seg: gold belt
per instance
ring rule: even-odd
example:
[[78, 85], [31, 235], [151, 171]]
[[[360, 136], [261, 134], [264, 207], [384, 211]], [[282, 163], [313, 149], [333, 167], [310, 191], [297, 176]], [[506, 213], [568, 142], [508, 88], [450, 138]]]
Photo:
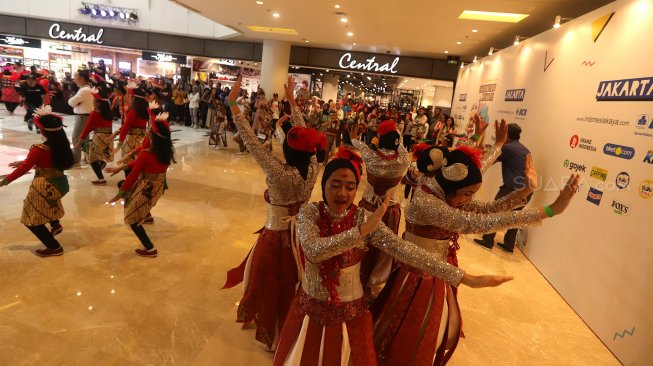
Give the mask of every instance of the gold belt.
[[54, 178], [59, 177], [64, 175], [63, 171], [59, 170], [55, 168], [36, 168], [35, 171], [35, 177]]
[[94, 131], [94, 133], [96, 133], [111, 134], [112, 132], [112, 128], [110, 127], [105, 127], [103, 128], [96, 128]]
[[144, 135], [146, 130], [145, 128], [131, 128], [128, 132], [127, 134], [130, 135]]

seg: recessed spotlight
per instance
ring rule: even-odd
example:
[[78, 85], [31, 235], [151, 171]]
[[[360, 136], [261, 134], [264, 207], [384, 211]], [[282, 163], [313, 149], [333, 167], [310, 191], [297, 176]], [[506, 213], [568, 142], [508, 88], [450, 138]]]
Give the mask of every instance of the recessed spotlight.
[[358, 43], [353, 43], [353, 46], [356, 46], [357, 44]]
[[272, 16], [276, 18], [279, 18], [280, 16], [280, 14], [276, 12], [271, 14], [273, 15]]
[[333, 6], [335, 7], [333, 8], [339, 9], [342, 7], [338, 4], [337, 4]]
[[309, 40], [304, 40], [305, 43], [309, 43]]
[[450, 52], [447, 50], [445, 50], [444, 53], [447, 54]]
[[472, 29], [473, 34], [474, 33], [477, 33], [479, 31], [476, 29]]
[[352, 37], [354, 35], [353, 32], [347, 32], [347, 36]]
[[347, 23], [348, 21], [349, 20], [345, 17], [341, 17], [343, 18], [340, 18], [340, 21], [343, 23]]
[[458, 44], [456, 45], [460, 45], [463, 43], [460, 41], [455, 42]]
[[264, 3], [263, 1], [256, 1], [256, 4], [261, 5], [265, 4]]

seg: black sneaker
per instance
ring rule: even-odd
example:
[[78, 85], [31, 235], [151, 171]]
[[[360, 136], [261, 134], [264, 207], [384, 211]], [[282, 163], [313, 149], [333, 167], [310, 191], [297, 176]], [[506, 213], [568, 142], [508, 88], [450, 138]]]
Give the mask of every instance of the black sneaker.
[[514, 249], [514, 245], [513, 247], [509, 247], [509, 246], [503, 243], [498, 243], [497, 245], [505, 252], [509, 254], [513, 254]]
[[56, 249], [52, 249], [46, 248], [36, 250], [35, 253], [37, 256], [44, 257], [59, 256], [63, 255], [63, 249], [60, 245], [60, 247]]
[[474, 242], [484, 248], [484, 249], [491, 250], [494, 244], [483, 239], [474, 239]]

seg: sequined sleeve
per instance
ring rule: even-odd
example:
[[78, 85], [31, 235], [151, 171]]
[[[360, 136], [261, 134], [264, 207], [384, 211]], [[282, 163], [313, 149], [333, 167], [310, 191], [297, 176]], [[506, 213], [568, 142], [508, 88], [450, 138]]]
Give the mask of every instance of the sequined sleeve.
[[246, 119], [241, 112], [234, 116], [234, 122], [237, 126], [239, 134], [247, 148], [266, 175], [270, 177], [279, 176], [284, 173], [284, 164], [272, 155], [271, 151], [267, 148], [263, 147]]
[[[438, 277], [454, 286], [458, 286], [464, 273], [463, 270], [437, 258], [424, 249], [419, 247], [412, 243], [401, 239], [382, 223], [380, 223], [377, 229], [366, 237], [367, 243], [380, 249], [403, 263], [407, 264], [431, 275]], [[366, 217], [371, 214], [366, 210]]]
[[275, 130], [274, 135], [280, 145], [284, 145], [283, 144], [285, 140], [285, 134], [282, 128], [278, 127]]
[[461, 210], [479, 213], [492, 213], [509, 211], [516, 208], [526, 206], [527, 201], [521, 198], [519, 191], [514, 191], [507, 195], [494, 201], [487, 202], [479, 201], [472, 201], [461, 206]]
[[302, 111], [300, 110], [298, 106], [293, 106], [292, 109], [292, 125], [295, 126], [299, 126], [306, 127], [305, 121], [304, 120]]
[[350, 229], [338, 234], [328, 237], [321, 237], [316, 223], [320, 215], [317, 203], [309, 203], [302, 207], [298, 214], [298, 230], [300, 242], [306, 258], [309, 262], [318, 263], [356, 247], [361, 248], [365, 248], [365, 243], [362, 239], [358, 225], [356, 225]]
[[502, 148], [495, 145], [493, 145], [484, 155], [481, 161], [481, 174], [484, 174], [496, 161], [500, 155]]
[[357, 139], [351, 140], [351, 141], [354, 147], [360, 151], [361, 157], [362, 158], [364, 162], [369, 162], [373, 156], [374, 152], [369, 146], [362, 141]]
[[493, 232], [509, 228], [515, 228], [528, 225], [539, 225], [541, 221], [540, 215], [538, 209], [527, 209], [520, 211], [513, 211], [497, 213], [477, 213], [463, 210], [451, 207], [442, 200], [430, 194], [417, 190], [413, 199], [406, 210], [406, 221], [416, 224], [425, 225], [433, 225], [451, 231], [463, 234], [472, 233], [484, 233]]

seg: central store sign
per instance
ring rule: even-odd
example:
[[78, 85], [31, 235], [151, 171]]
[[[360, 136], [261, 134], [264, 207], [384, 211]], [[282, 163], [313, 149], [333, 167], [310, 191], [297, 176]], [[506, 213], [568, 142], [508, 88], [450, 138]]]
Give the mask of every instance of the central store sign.
[[360, 62], [354, 59], [351, 53], [346, 53], [340, 57], [339, 61], [339, 65], [341, 69], [364, 70], [370, 72], [388, 72], [394, 74], [398, 73], [397, 72], [396, 68], [399, 62], [399, 57], [395, 57], [395, 59], [391, 62], [383, 64], [376, 63], [376, 57], [372, 57], [364, 61], [366, 62]]
[[83, 27], [80, 27], [71, 32], [67, 31], [58, 23], [55, 23], [50, 26], [48, 34], [49, 34], [50, 38], [55, 39], [68, 40], [78, 42], [87, 43], [102, 44], [103, 42], [101, 38], [105, 29], [100, 28], [96, 34], [86, 34], [82, 32]]

